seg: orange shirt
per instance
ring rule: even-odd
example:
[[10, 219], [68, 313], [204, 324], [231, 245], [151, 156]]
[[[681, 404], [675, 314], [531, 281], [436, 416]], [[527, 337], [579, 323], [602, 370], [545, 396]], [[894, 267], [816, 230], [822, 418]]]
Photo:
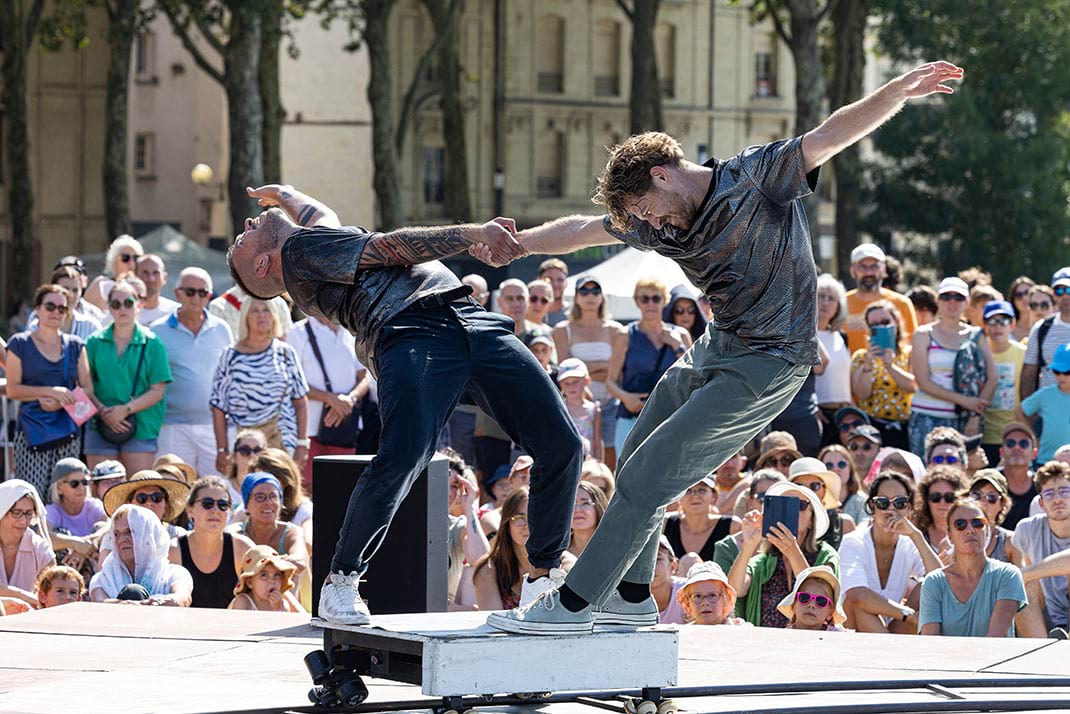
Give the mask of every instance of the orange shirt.
[[847, 337], [849, 351], [853, 354], [858, 350], [867, 348], [869, 332], [864, 316], [865, 310], [869, 303], [882, 299], [889, 301], [897, 307], [903, 319], [903, 330], [905, 334], [901, 336], [905, 341], [909, 341], [917, 325], [917, 321], [912, 302], [901, 294], [882, 287], [879, 295], [862, 295], [856, 290], [849, 290], [846, 295], [848, 316], [842, 328]]

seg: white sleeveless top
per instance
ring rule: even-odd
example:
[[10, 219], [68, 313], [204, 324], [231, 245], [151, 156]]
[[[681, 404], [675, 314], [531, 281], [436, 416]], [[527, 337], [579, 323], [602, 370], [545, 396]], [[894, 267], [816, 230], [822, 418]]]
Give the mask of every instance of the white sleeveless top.
[[[612, 353], [612, 346], [610, 342], [602, 341], [572, 342], [570, 324], [566, 324], [565, 329], [569, 344], [570, 355], [579, 359], [586, 363], [600, 361], [609, 361]], [[601, 403], [608, 399], [608, 392], [604, 382], [592, 380], [588, 386], [595, 399]]]

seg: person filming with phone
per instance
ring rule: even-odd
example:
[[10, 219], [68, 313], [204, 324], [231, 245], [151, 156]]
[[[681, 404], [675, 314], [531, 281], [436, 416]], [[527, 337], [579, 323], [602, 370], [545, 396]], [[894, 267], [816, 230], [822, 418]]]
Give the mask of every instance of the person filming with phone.
[[858, 407], [862, 409], [880, 432], [883, 445], [904, 449], [910, 448], [907, 427], [910, 415], [911, 400], [918, 387], [910, 368], [911, 348], [903, 329], [903, 317], [891, 301], [877, 300], [866, 307], [864, 318], [869, 330], [869, 346], [858, 350], [851, 357], [851, 387]]
[[810, 488], [789, 482], [777, 482], [766, 491], [763, 511], [753, 510], [744, 515], [739, 550], [729, 573], [729, 584], [735, 590], [742, 605], [737, 607], [737, 613], [756, 626], [783, 628], [790, 622], [778, 609], [780, 602], [792, 592], [794, 582], [800, 573], [815, 565], [826, 565], [839, 575], [839, 556], [834, 548], [820, 539], [829, 527], [828, 515], [819, 498]]

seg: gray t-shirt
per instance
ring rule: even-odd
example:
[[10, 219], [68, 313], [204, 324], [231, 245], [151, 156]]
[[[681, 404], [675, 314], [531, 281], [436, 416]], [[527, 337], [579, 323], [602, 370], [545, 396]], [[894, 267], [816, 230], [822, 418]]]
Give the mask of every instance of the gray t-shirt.
[[[1047, 514], [1040, 514], [1020, 521], [1014, 531], [1012, 542], [1014, 546], [1028, 557], [1031, 563], [1036, 563], [1055, 553], [1070, 549], [1070, 538], [1058, 538], [1052, 533]], [[1068, 579], [1064, 576], [1040, 579], [1045, 602], [1045, 609], [1052, 626], [1066, 627], [1068, 623]]]
[[800, 138], [751, 147], [726, 160], [711, 159], [705, 165], [715, 170], [709, 189], [688, 231], [669, 226], [658, 229], [634, 218], [631, 231], [616, 230], [606, 217], [605, 229], [630, 247], [659, 253], [678, 262], [690, 281], [709, 297], [714, 314], [714, 328], [735, 333], [749, 348], [777, 356], [797, 365], [819, 363], [816, 330], [816, 271], [806, 216], [799, 199], [811, 193], [816, 183], [818, 170], [805, 174]]
[[422, 298], [447, 292], [462, 286], [458, 278], [437, 260], [412, 266], [359, 270], [357, 266], [367, 241], [378, 234], [359, 227], [314, 227], [298, 230], [287, 239], [282, 248], [282, 268], [285, 285], [293, 301], [306, 313], [343, 326], [354, 335], [358, 360], [378, 376], [374, 364], [374, 352], [380, 328]]

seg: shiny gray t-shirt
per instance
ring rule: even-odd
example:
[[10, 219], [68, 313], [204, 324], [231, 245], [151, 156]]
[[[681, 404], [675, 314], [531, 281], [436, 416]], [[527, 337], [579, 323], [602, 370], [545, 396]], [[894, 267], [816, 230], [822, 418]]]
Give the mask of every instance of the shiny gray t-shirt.
[[357, 270], [361, 255], [368, 240], [378, 234], [359, 227], [314, 227], [298, 230], [287, 239], [282, 248], [282, 267], [284, 283], [292, 299], [306, 313], [340, 325], [350, 331], [356, 339], [356, 350], [359, 360], [377, 375], [373, 355], [381, 327], [423, 297], [444, 293], [462, 286], [460, 280], [440, 262], [432, 261], [412, 266]]
[[692, 283], [710, 298], [715, 328], [735, 333], [749, 348], [777, 356], [795, 364], [817, 364], [819, 354], [816, 333], [816, 270], [806, 216], [799, 199], [811, 193], [816, 184], [817, 170], [805, 174], [800, 138], [751, 147], [726, 160], [711, 159], [705, 165], [714, 171], [710, 186], [687, 232], [668, 225], [657, 231], [648, 223], [633, 218], [631, 231], [616, 230], [606, 217], [605, 229], [627, 245], [642, 250], [652, 250], [677, 262]]

